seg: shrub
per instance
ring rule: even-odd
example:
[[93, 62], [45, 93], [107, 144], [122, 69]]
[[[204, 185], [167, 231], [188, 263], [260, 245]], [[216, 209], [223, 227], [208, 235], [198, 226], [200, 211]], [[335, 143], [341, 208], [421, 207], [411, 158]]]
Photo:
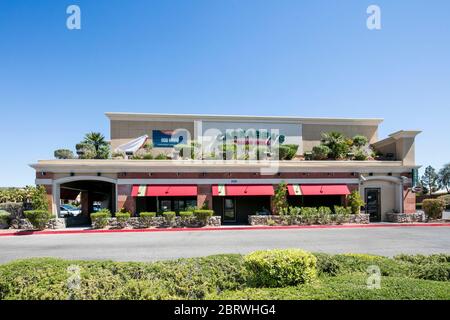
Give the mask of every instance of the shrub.
[[145, 153], [142, 158], [145, 160], [151, 160], [153, 159], [153, 155], [150, 153]]
[[354, 160], [363, 161], [367, 160], [368, 156], [368, 155], [363, 149], [359, 149], [354, 152]]
[[152, 223], [154, 217], [156, 217], [156, 212], [141, 212], [139, 215], [141, 220], [146, 228], [147, 228], [151, 227]]
[[86, 143], [80, 143], [76, 145], [76, 150], [78, 155], [80, 159], [95, 159], [97, 154], [95, 147], [93, 145]]
[[92, 225], [96, 228], [100, 229], [104, 228], [108, 225], [109, 219], [111, 216], [111, 214], [109, 210], [107, 209], [103, 209], [97, 212], [93, 213], [90, 214]]
[[352, 138], [352, 143], [354, 147], [360, 148], [368, 144], [368, 138], [365, 136], [361, 135], [357, 135]]
[[446, 194], [446, 195], [439, 196], [437, 199], [443, 200], [447, 209], [450, 209], [450, 194]]
[[338, 275], [340, 271], [340, 266], [338, 262], [334, 257], [334, 256], [328, 254], [322, 253], [314, 253], [314, 255], [317, 259], [317, 270], [319, 275], [323, 275], [334, 276]]
[[298, 145], [286, 144], [288, 145], [280, 145], [278, 148], [279, 156], [279, 160], [291, 160], [295, 155], [298, 149]]
[[32, 206], [34, 210], [47, 211], [49, 211], [49, 209], [46, 190], [44, 186], [38, 186], [32, 194], [31, 197]]
[[72, 151], [67, 149], [59, 149], [54, 151], [54, 157], [57, 159], [74, 159], [74, 155]]
[[334, 210], [335, 214], [332, 217], [337, 224], [341, 224], [345, 222], [347, 217], [351, 214], [351, 208], [347, 207], [338, 206], [334, 206]]
[[30, 210], [28, 211], [24, 211], [25, 216], [36, 229], [41, 230], [45, 229], [47, 224], [51, 218], [51, 214], [49, 211], [43, 210]]
[[422, 205], [424, 211], [428, 218], [434, 219], [438, 219], [442, 218], [442, 214], [445, 209], [445, 202], [441, 199], [427, 199], [423, 200]]
[[162, 212], [162, 215], [165, 219], [167, 224], [172, 225], [172, 223], [176, 216], [176, 212], [172, 211], [164, 211], [166, 212]]
[[308, 252], [298, 249], [276, 249], [274, 250], [268, 250], [256, 251], [244, 257], [245, 265], [250, 274], [250, 282], [256, 286], [269, 287], [279, 287], [295, 285], [312, 282], [317, 277], [316, 268], [316, 264], [317, 260], [315, 256]]
[[0, 210], [0, 226], [1, 224], [8, 225], [10, 220], [11, 214], [8, 212], [4, 210]]
[[130, 218], [131, 214], [128, 212], [117, 212], [115, 215], [115, 216], [117, 220], [118, 227], [123, 228], [125, 227], [127, 223]]
[[187, 219], [193, 217], [193, 211], [181, 211], [180, 210], [179, 215], [182, 219]]
[[394, 255], [394, 259], [401, 261], [403, 261], [415, 264], [434, 263], [445, 263], [450, 262], [450, 255], [446, 254], [434, 254], [427, 256], [419, 254], [415, 255], [400, 254], [395, 256]]
[[294, 217], [299, 216], [301, 213], [301, 208], [299, 207], [289, 207], [289, 215], [293, 216]]
[[312, 159], [315, 160], [324, 160], [328, 159], [331, 149], [328, 147], [324, 145], [317, 145], [319, 146], [314, 146], [312, 150]]
[[206, 225], [208, 222], [209, 218], [213, 216], [214, 215], [214, 211], [213, 210], [201, 209], [199, 210], [194, 210], [193, 215], [194, 213], [195, 218], [199, 220], [203, 225]]
[[328, 207], [322, 206], [317, 209], [317, 222], [320, 224], [327, 224], [331, 222], [331, 218], [332, 210]]
[[287, 196], [287, 184], [284, 182], [279, 183], [279, 184], [275, 190], [273, 198], [273, 208], [274, 214], [282, 214], [286, 212], [287, 212], [288, 207]]
[[301, 210], [301, 218], [304, 223], [308, 224], [312, 224], [316, 223], [317, 219], [317, 208], [311, 207], [302, 207]]
[[411, 264], [411, 277], [415, 278], [427, 280], [442, 281], [450, 281], [450, 263], [437, 263], [433, 263], [419, 264]]
[[361, 205], [362, 206], [365, 204], [364, 201], [362, 201], [360, 193], [356, 190], [354, 191], [350, 192], [352, 193], [348, 196], [348, 202], [349, 206], [351, 209], [351, 213], [354, 214], [360, 214]]
[[350, 148], [352, 141], [348, 142], [346, 137], [342, 133], [336, 132], [328, 132], [322, 134], [322, 138], [321, 143], [326, 146], [330, 149], [329, 157], [333, 159], [341, 159], [346, 158]]

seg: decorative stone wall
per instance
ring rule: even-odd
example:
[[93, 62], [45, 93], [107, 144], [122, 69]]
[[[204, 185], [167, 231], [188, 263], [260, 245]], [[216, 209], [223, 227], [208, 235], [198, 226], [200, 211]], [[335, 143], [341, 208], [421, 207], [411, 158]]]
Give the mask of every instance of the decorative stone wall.
[[386, 215], [386, 219], [388, 222], [401, 223], [426, 222], [425, 215], [422, 213], [387, 213]]
[[[269, 221], [273, 221], [273, 225], [305, 225], [309, 224], [301, 220], [301, 216], [291, 216], [269, 215], [253, 215], [249, 217], [249, 225], [269, 225]], [[343, 221], [340, 223], [363, 224], [369, 224], [369, 214], [360, 214], [358, 215], [350, 215]], [[339, 224], [336, 222], [332, 222], [328, 225]]]
[[[177, 228], [181, 228], [185, 227], [190, 228], [195, 228], [204, 227], [203, 223], [194, 217], [190, 218], [184, 219], [178, 216], [173, 219], [170, 224], [164, 217], [157, 217], [145, 219], [139, 217], [132, 217], [124, 224], [118, 222], [116, 218], [109, 218], [107, 227], [111, 229], [120, 229], [125, 228], [142, 229], [151, 227], [154, 228], [167, 228], [172, 227]], [[208, 219], [206, 226], [210, 227], [215, 226], [221, 226], [221, 216], [213, 216]], [[96, 229], [99, 227], [93, 220], [92, 224], [92, 228]]]
[[[22, 219], [15, 219], [11, 220], [10, 227], [11, 229], [32, 230], [34, 229], [33, 225], [28, 221], [29, 220], [24, 218]], [[52, 218], [47, 224], [46, 229], [62, 229], [66, 228], [65, 218]]]

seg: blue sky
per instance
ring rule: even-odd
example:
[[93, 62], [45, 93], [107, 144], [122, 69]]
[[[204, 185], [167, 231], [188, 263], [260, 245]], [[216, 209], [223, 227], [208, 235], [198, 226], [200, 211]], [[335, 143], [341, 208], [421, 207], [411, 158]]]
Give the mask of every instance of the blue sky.
[[[419, 164], [439, 167], [450, 160], [448, 125], [450, 114], [450, 6], [449, 0], [433, 1], [372, 1], [208, 0], [142, 0], [50, 1], [0, 0], [0, 61], [1, 159], [0, 186], [21, 186], [34, 183], [34, 171], [27, 165], [41, 159], [52, 158], [54, 149], [74, 146], [88, 131], [100, 131], [110, 137], [105, 111], [279, 115], [293, 115], [311, 117], [380, 117], [385, 119], [380, 129], [380, 138], [400, 129], [419, 129], [424, 131], [417, 139], [417, 160]], [[382, 15], [382, 30], [372, 32], [366, 28], [366, 8], [371, 4], [380, 5]], [[72, 4], [80, 5], [82, 15], [82, 29], [69, 31], [66, 27], [66, 7]]]

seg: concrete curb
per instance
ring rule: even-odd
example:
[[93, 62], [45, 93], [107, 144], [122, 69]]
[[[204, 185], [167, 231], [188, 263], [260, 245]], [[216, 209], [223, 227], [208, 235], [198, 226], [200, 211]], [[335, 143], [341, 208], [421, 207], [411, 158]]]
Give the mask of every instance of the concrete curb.
[[255, 230], [278, 230], [301, 229], [341, 229], [364, 228], [391, 228], [414, 227], [450, 227], [450, 223], [392, 223], [388, 224], [363, 224], [341, 225], [317, 225], [295, 226], [247, 226], [225, 227], [184, 228], [175, 228], [145, 229], [104, 229], [66, 230], [44, 231], [27, 231], [0, 232], [0, 236], [21, 236], [32, 235], [77, 234], [120, 233], [132, 233], [155, 232], [190, 232], [194, 231], [198, 232], [207, 231], [229, 231], [246, 230], [250, 231]]

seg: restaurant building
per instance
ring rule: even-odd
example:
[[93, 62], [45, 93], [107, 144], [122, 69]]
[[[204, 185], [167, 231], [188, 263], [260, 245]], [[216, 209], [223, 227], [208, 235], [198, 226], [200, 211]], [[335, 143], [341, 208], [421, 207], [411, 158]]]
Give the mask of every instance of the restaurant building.
[[[36, 171], [36, 184], [45, 186], [55, 215], [59, 214], [61, 200], [80, 197], [83, 212], [88, 215], [97, 203], [113, 212], [124, 209], [134, 214], [145, 211], [182, 211], [194, 206], [211, 208], [222, 217], [222, 223], [248, 224], [248, 215], [271, 212], [274, 190], [282, 181], [288, 186], [288, 201], [291, 206], [324, 206], [345, 205], [347, 195], [354, 190], [359, 191], [366, 204], [363, 209], [371, 215], [371, 221], [385, 221], [387, 213], [415, 213], [415, 196], [413, 188], [418, 167], [415, 162], [414, 140], [419, 131], [398, 131], [383, 139], [378, 139], [378, 129], [382, 119], [306, 118], [297, 117], [162, 114], [105, 113], [110, 121], [110, 142], [114, 157], [105, 160], [87, 159], [43, 160], [31, 165]], [[321, 143], [322, 134], [327, 132], [339, 132], [348, 137], [366, 136], [371, 152], [378, 155], [367, 160], [352, 160], [352, 155], [346, 160], [311, 160], [311, 151]], [[296, 146], [294, 155], [288, 160], [280, 160], [282, 146]], [[144, 147], [151, 156], [138, 158]], [[233, 145], [234, 151], [222, 147]]]

